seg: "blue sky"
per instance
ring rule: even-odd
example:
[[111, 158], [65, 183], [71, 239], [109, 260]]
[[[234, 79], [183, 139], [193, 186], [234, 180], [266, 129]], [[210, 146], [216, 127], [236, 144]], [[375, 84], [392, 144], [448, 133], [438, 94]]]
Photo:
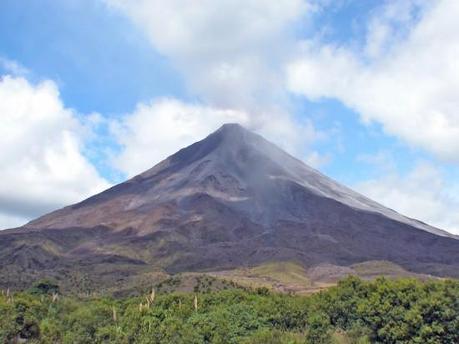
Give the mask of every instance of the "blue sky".
[[[238, 121], [262, 134], [333, 178], [396, 210], [459, 234], [458, 162], [459, 150], [459, 104], [455, 91], [459, 91], [458, 38], [459, 27], [452, 18], [459, 8], [453, 1], [400, 0], [383, 2], [367, 0], [288, 0], [281, 4], [276, 1], [200, 1], [193, 7], [182, 1], [69, 0], [65, 1], [37, 0], [23, 1], [5, 0], [0, 3], [0, 97], [2, 103], [2, 164], [10, 166], [0, 177], [0, 228], [15, 226], [48, 211], [79, 200], [142, 171], [183, 146], [199, 139], [226, 121]], [[30, 101], [30, 105], [15, 111], [17, 105]]]
[[64, 1], [40, 0], [32, 0], [25, 3], [12, 0], [4, 0], [1, 5], [0, 19], [1, 53], [3, 57], [16, 61], [30, 70], [31, 80], [52, 79], [58, 84], [62, 99], [66, 105], [83, 113], [98, 112], [106, 114], [117, 114], [130, 111], [136, 103], [157, 96], [184, 95], [181, 77], [167, 61], [147, 43], [145, 35], [139, 30], [125, 17], [107, 9], [103, 3], [90, 0], [68, 0]]

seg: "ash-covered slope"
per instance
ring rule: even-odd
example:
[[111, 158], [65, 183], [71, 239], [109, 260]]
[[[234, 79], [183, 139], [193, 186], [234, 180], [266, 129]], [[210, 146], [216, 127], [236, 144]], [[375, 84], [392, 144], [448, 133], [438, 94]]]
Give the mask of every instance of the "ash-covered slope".
[[387, 217], [429, 232], [444, 236], [452, 236], [446, 232], [401, 215], [337, 183], [289, 155], [268, 141], [236, 124], [227, 124], [202, 141], [180, 151], [151, 169], [128, 181], [78, 204], [50, 214], [29, 223], [26, 227], [39, 228], [91, 227], [102, 224], [117, 229], [133, 228], [145, 233], [155, 229], [151, 225], [162, 217], [162, 208], [157, 205], [173, 203], [180, 208], [182, 201], [194, 195], [203, 193], [228, 204], [250, 216], [252, 220], [270, 227], [278, 220], [308, 220], [300, 210], [296, 213], [292, 210], [300, 206], [289, 193], [290, 190], [281, 190], [281, 186], [288, 184], [304, 188], [316, 196], [329, 198], [353, 208], [379, 213]]
[[169, 271], [179, 271], [228, 268], [255, 264], [275, 260], [295, 260], [306, 266], [327, 263], [343, 265], [372, 260], [389, 260], [415, 271], [443, 275], [459, 276], [459, 240], [445, 232], [399, 214], [335, 182], [286, 153], [261, 137], [235, 124], [227, 124], [203, 140], [181, 150], [144, 173], [82, 202], [51, 213], [29, 223], [23, 228], [0, 233], [0, 259], [9, 259], [21, 266], [34, 265], [34, 269], [46, 269], [63, 261], [73, 266], [80, 264], [97, 264], [108, 259], [112, 264], [142, 265], [164, 268]]

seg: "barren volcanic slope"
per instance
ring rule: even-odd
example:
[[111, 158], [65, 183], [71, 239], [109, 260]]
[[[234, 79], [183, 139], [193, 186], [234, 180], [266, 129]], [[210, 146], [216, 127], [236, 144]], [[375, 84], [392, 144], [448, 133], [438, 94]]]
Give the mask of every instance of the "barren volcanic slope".
[[399, 214], [376, 203], [331, 180], [257, 135], [236, 124], [227, 124], [201, 141], [181, 150], [147, 171], [82, 202], [51, 213], [35, 220], [20, 228], [0, 232], [0, 284], [19, 286], [25, 285], [33, 279], [49, 274], [81, 283], [122, 283], [163, 269], [170, 273], [185, 271], [220, 270], [254, 265], [274, 261], [295, 261], [308, 268], [324, 263], [339, 265], [348, 265], [371, 260], [386, 260], [398, 264], [411, 271], [437, 275], [459, 277], [459, 239], [445, 232]]

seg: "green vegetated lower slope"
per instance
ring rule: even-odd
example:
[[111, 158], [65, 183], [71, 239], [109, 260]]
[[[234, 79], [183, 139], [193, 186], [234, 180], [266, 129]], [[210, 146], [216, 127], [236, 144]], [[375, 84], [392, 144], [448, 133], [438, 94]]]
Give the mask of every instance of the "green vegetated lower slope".
[[367, 282], [356, 277], [349, 277], [339, 282], [337, 286], [308, 296], [297, 296], [271, 292], [266, 288], [242, 289], [231, 283], [222, 285], [220, 291], [213, 291], [208, 286], [216, 281], [208, 276], [204, 276], [196, 293], [168, 292], [166, 287], [179, 283], [171, 279], [154, 292], [145, 290], [143, 295], [117, 299], [108, 297], [82, 298], [58, 295], [57, 285], [49, 282], [39, 284], [27, 291], [15, 293], [4, 291], [0, 297], [0, 343], [10, 343], [24, 341], [32, 343], [267, 343], [459, 343], [459, 282], [455, 280], [378, 279]]
[[213, 277], [227, 279], [239, 285], [251, 288], [265, 287], [271, 290], [279, 292], [299, 294], [310, 294], [330, 287], [336, 285], [338, 281], [348, 276], [355, 276], [365, 279], [373, 279], [379, 276], [383, 276], [389, 278], [399, 278], [408, 277], [422, 280], [436, 278], [429, 275], [412, 273], [393, 263], [386, 261], [369, 261], [347, 266], [341, 266], [329, 264], [322, 264], [309, 268], [305, 268], [300, 264], [288, 261], [289, 262], [272, 262], [253, 267], [241, 268], [233, 270], [207, 273]]

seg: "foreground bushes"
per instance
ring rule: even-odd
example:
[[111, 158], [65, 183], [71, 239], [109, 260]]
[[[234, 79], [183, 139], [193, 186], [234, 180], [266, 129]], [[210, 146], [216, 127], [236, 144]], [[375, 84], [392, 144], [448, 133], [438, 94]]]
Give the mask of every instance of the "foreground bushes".
[[384, 343], [459, 343], [459, 281], [431, 281], [423, 283], [415, 280], [403, 280], [393, 281], [381, 279], [368, 283], [352, 277], [341, 281], [338, 286], [321, 293], [306, 297], [272, 294], [262, 291], [227, 290], [202, 294], [163, 294], [123, 299], [78, 299], [70, 297], [57, 297], [55, 287], [50, 291], [43, 285], [28, 292], [0, 296], [0, 343], [13, 342], [21, 338], [36, 343], [232, 343]]

